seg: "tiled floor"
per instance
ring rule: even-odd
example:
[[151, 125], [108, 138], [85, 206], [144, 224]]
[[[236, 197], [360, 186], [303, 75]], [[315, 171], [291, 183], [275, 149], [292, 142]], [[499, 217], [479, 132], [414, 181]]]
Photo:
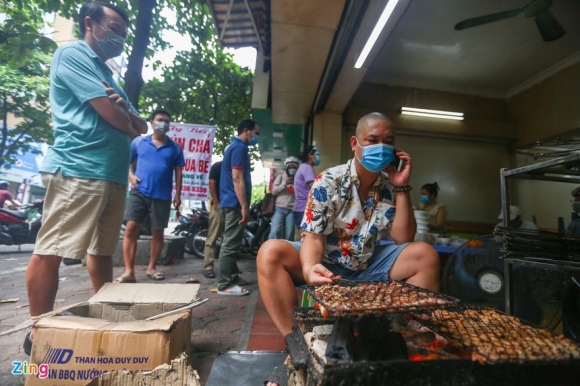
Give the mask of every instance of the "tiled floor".
[[[287, 351], [283, 337], [280, 333], [266, 310], [265, 306], [260, 295], [258, 295], [253, 321], [250, 332], [250, 336], [248, 342], [247, 351], [254, 351], [265, 350], [272, 351]], [[302, 298], [302, 289], [295, 289], [299, 300]]]
[[286, 349], [283, 337], [278, 330], [269, 315], [260, 296], [259, 295], [255, 310], [254, 317], [250, 332], [250, 336], [248, 341], [247, 350], [252, 351], [266, 350], [273, 351], [285, 351]]

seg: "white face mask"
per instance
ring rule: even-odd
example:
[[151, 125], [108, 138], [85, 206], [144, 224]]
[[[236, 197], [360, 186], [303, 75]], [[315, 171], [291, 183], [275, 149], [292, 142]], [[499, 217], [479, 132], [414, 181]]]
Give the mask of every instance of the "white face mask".
[[155, 121], [155, 130], [162, 133], [167, 133], [169, 130], [169, 125], [167, 122], [161, 121]]

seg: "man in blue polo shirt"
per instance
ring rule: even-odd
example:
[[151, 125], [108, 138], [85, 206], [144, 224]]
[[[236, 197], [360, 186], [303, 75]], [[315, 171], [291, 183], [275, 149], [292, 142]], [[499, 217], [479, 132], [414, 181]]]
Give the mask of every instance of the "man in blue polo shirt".
[[131, 164], [129, 168], [129, 179], [132, 189], [129, 194], [125, 216], [126, 226], [123, 244], [123, 250], [125, 270], [124, 274], [117, 278], [117, 282], [132, 283], [136, 282], [134, 267], [136, 248], [141, 225], [145, 218], [149, 216], [151, 226], [152, 240], [149, 263], [146, 273], [147, 277], [153, 280], [164, 280], [164, 275], [156, 270], [156, 264], [164, 244], [164, 230], [168, 224], [172, 200], [173, 175], [175, 175], [176, 192], [172, 202], [176, 210], [181, 206], [182, 168], [185, 164], [183, 152], [180, 146], [165, 134], [169, 131], [170, 115], [166, 110], [158, 109], [151, 114], [151, 124], [154, 130], [152, 135], [148, 136], [135, 138], [131, 145]]
[[237, 129], [238, 136], [233, 138], [231, 143], [225, 151], [220, 178], [220, 205], [222, 209], [224, 218], [224, 234], [219, 259], [218, 294], [223, 295], [242, 296], [250, 294], [248, 290], [237, 285], [238, 278], [237, 255], [244, 235], [244, 226], [249, 219], [249, 205], [251, 198], [251, 166], [248, 146], [258, 145], [259, 137], [259, 128], [255, 121], [247, 119], [241, 121]]
[[[111, 4], [99, 2], [86, 2], [79, 11], [79, 34], [82, 39], [73, 44], [61, 46], [55, 51], [50, 68], [50, 100], [55, 142], [49, 149], [40, 169], [42, 181], [47, 189], [45, 200], [42, 226], [39, 232], [35, 249], [27, 267], [26, 278], [30, 315], [35, 316], [52, 311], [59, 284], [59, 267], [63, 257], [78, 259], [85, 259], [94, 290], [98, 291], [104, 283], [112, 281], [112, 255], [116, 248], [124, 210], [131, 139], [147, 131], [147, 125], [128, 101], [121, 87], [115, 82], [105, 61], [122, 54], [129, 19], [121, 9]], [[29, 352], [32, 344], [29, 332], [24, 345], [25, 352]]]

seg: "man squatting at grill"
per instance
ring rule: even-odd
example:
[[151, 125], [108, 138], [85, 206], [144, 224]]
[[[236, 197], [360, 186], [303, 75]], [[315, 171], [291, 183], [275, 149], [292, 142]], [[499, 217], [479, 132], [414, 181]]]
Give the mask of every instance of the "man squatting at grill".
[[[302, 225], [303, 235], [301, 243], [277, 239], [267, 241], [260, 249], [257, 258], [258, 281], [261, 295], [268, 312], [279, 330], [284, 336], [292, 331], [293, 307], [299, 305], [295, 287], [303, 284], [318, 285], [332, 283], [338, 278], [359, 281], [382, 280], [390, 279], [403, 281], [433, 291], [439, 291], [439, 261], [437, 252], [428, 244], [423, 242], [413, 242], [416, 230], [416, 224], [409, 192], [411, 188], [408, 184], [411, 176], [412, 162], [410, 155], [394, 147], [395, 139], [394, 126], [387, 117], [379, 113], [371, 113], [358, 120], [355, 136], [349, 138], [354, 157], [345, 164], [328, 169], [318, 175], [311, 189]], [[395, 244], [375, 246], [377, 235], [383, 229], [387, 230]], [[404, 162], [400, 171], [392, 163], [396, 154]], [[267, 385], [277, 385], [275, 376]], [[392, 201], [389, 187], [395, 196]]]

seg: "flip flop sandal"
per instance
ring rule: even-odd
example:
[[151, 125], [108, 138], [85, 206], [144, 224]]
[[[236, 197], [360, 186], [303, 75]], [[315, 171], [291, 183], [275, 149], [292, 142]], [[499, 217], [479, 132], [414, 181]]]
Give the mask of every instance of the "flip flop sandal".
[[233, 286], [226, 290], [218, 290], [218, 294], [220, 295], [233, 296], [244, 296], [249, 295], [250, 292], [244, 288], [237, 285]]
[[209, 270], [204, 270], [203, 273], [204, 277], [212, 279], [216, 277], [214, 272], [213, 269], [207, 269]]
[[283, 364], [285, 365], [281, 365], [274, 367], [274, 368], [268, 377], [266, 381], [264, 381], [264, 385], [265, 385], [269, 382], [275, 383], [279, 385], [280, 386], [286, 386], [288, 382], [288, 378], [287, 365]]
[[158, 281], [163, 280], [165, 279], [164, 275], [161, 273], [157, 271], [153, 271], [152, 273], [147, 273], [147, 277], [150, 279]]
[[28, 332], [25, 337], [25, 339], [23, 343], [23, 348], [24, 352], [28, 355], [30, 355], [33, 343], [31, 337], [30, 339], [31, 332]]
[[136, 283], [136, 279], [129, 279], [123, 275], [119, 277], [113, 282], [118, 283]]

